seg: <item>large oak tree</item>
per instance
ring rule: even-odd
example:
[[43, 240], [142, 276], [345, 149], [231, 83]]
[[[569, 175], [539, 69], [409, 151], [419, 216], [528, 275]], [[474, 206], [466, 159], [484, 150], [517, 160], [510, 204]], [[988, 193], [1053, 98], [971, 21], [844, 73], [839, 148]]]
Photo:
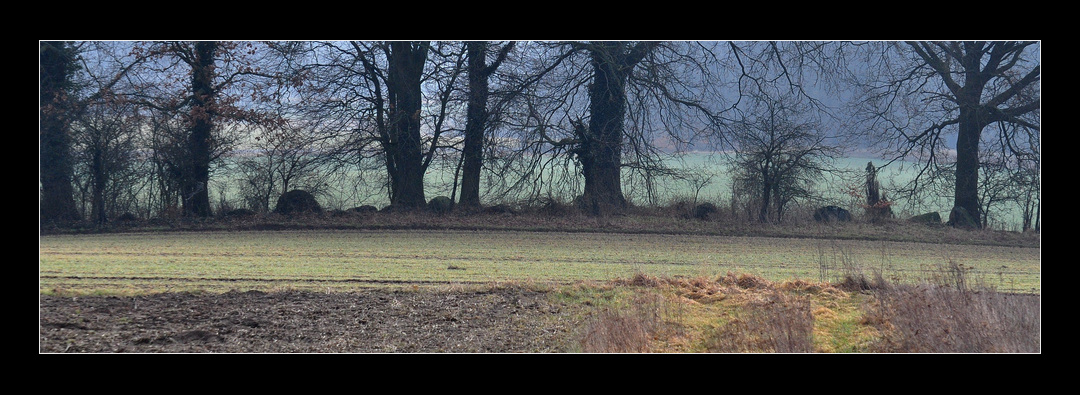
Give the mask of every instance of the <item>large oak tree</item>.
[[[946, 135], [955, 133], [954, 205], [950, 221], [955, 226], [980, 227], [981, 208], [978, 183], [980, 168], [980, 142], [988, 126], [999, 122], [1020, 128], [1024, 132], [1004, 135], [1001, 144], [1006, 147], [1011, 155], [1031, 155], [1029, 142], [1038, 140], [1041, 127], [1038, 118], [1041, 105], [1039, 43], [1014, 41], [966, 42], [899, 42], [859, 44], [873, 49], [855, 75], [859, 85], [865, 88], [859, 112], [869, 133], [880, 135], [898, 157], [917, 156], [929, 167], [936, 167], [941, 160]], [[924, 169], [923, 174], [935, 173]]]

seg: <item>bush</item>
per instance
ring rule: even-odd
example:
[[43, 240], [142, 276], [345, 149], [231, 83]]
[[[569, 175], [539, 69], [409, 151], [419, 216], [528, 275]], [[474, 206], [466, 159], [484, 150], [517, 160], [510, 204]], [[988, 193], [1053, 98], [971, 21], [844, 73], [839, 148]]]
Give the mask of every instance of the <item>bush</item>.
[[568, 205], [554, 198], [548, 197], [539, 199], [538, 204], [534, 206], [536, 212], [543, 215], [559, 217], [569, 215], [579, 211], [577, 208], [581, 201], [580, 197], [574, 199], [574, 202]]
[[661, 302], [660, 297], [652, 294], [644, 293], [635, 295], [630, 307], [626, 309], [615, 310], [608, 308], [601, 310], [591, 318], [580, 341], [580, 345], [583, 352], [594, 353], [639, 353], [648, 351], [650, 340], [661, 331], [663, 324], [660, 314]]

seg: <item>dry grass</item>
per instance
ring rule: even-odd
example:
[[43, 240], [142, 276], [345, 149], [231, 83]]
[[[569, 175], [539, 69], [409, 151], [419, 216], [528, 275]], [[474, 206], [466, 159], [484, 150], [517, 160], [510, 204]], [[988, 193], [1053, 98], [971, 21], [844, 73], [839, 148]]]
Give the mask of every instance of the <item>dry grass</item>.
[[998, 293], [984, 288], [973, 288], [961, 269], [947, 267], [921, 285], [900, 284], [877, 277], [870, 279], [849, 274], [839, 285], [796, 280], [774, 283], [754, 275], [730, 273], [715, 277], [659, 277], [642, 274], [613, 282], [609, 287], [634, 289], [632, 300], [621, 308], [604, 307], [593, 314], [580, 341], [582, 352], [691, 352], [758, 353], [870, 352], [879, 353], [1041, 353], [1040, 296]]
[[588, 353], [638, 353], [648, 351], [650, 343], [660, 330], [662, 325], [660, 301], [655, 295], [637, 294], [629, 308], [616, 310], [612, 309], [603, 309], [588, 322], [580, 342], [581, 350]]
[[809, 297], [791, 294], [778, 290], [772, 290], [763, 294], [761, 300], [753, 300], [741, 306], [740, 310], [732, 319], [722, 326], [706, 334], [703, 342], [705, 350], [709, 352], [740, 353], [750, 352], [755, 353], [767, 352], [788, 353], [808, 353], [813, 351], [813, 339], [814, 319]]
[[770, 352], [793, 353], [812, 352], [814, 324], [810, 294], [837, 292], [826, 284], [818, 284], [800, 280], [777, 284], [754, 275], [729, 273], [718, 277], [661, 277], [639, 274], [629, 279], [615, 281], [615, 285], [640, 289], [629, 309], [618, 313], [605, 309], [595, 314], [581, 340], [583, 352]]
[[876, 352], [930, 353], [1041, 353], [1041, 295], [1001, 293], [972, 281], [961, 265], [951, 264], [942, 266], [936, 274], [921, 284], [884, 284], [873, 289], [874, 299], [865, 306], [865, 322], [877, 328], [883, 335], [872, 349]]

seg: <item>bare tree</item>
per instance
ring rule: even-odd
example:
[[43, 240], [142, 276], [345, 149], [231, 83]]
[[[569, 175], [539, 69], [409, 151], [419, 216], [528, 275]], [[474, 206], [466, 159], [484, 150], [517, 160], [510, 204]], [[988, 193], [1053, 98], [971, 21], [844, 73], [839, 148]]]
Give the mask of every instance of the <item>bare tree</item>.
[[145, 61], [133, 71], [135, 75], [117, 95], [136, 103], [153, 113], [157, 132], [170, 132], [166, 138], [155, 138], [158, 148], [168, 147], [170, 152], [158, 157], [178, 183], [183, 216], [204, 217], [211, 215], [209, 184], [212, 169], [223, 155], [230, 151], [242, 132], [241, 124], [273, 124], [277, 120], [258, 109], [258, 103], [268, 99], [266, 84], [286, 83], [279, 74], [261, 68], [259, 63], [263, 54], [258, 43], [239, 42], [196, 41], [192, 42], [138, 42], [130, 46], [130, 52]]
[[[816, 120], [813, 107], [808, 105], [798, 96], [782, 96], [772, 97], [756, 94], [751, 96], [749, 107], [730, 132], [736, 145], [736, 153], [733, 157], [733, 166], [736, 170], [735, 184], [758, 204], [757, 217], [758, 222], [781, 221], [787, 204], [795, 200], [811, 198], [812, 187], [828, 168], [828, 163], [839, 155], [840, 150], [827, 142], [829, 137]], [[775, 215], [770, 214], [770, 208], [775, 208]]]
[[[118, 102], [117, 92], [120, 87], [129, 85], [133, 74], [152, 57], [148, 54], [129, 50], [123, 43], [105, 42], [40, 42], [40, 64], [39, 62], [41, 103], [40, 160], [42, 198], [41, 213], [42, 221], [64, 221], [80, 218], [71, 195], [73, 176], [71, 124], [77, 120], [95, 119], [105, 121], [103, 108], [117, 108], [124, 105]], [[87, 108], [96, 107], [96, 115], [86, 115]]]
[[259, 212], [270, 212], [270, 204], [283, 194], [294, 189], [302, 189], [317, 197], [327, 190], [327, 170], [332, 168], [326, 164], [331, 159], [322, 153], [329, 148], [323, 136], [293, 122], [284, 122], [283, 124], [262, 130], [254, 136], [249, 151], [237, 153], [238, 169], [242, 175], [240, 179], [240, 190], [248, 207]]
[[487, 127], [489, 115], [488, 111], [489, 79], [502, 63], [516, 43], [510, 42], [502, 45], [498, 51], [494, 60], [488, 65], [489, 43], [481, 41], [466, 42], [468, 65], [468, 104], [466, 126], [462, 152], [462, 170], [460, 204], [465, 206], [476, 207], [480, 206], [480, 187], [485, 131]]
[[87, 59], [87, 52], [96, 52], [91, 55], [100, 58], [104, 56], [95, 54], [103, 47], [82, 42], [43, 42], [39, 42], [40, 129], [39, 133], [41, 198], [41, 220], [51, 222], [61, 222], [81, 219], [74, 202], [72, 185], [73, 171], [71, 124], [82, 116], [87, 107], [98, 104], [106, 97], [111, 98], [113, 89], [132, 69], [147, 58], [138, 54], [129, 57], [130, 61], [116, 67], [98, 69], [98, 63]]
[[[953, 226], [979, 227], [981, 215], [979, 196], [980, 141], [987, 126], [999, 122], [1018, 126], [1020, 133], [1010, 134], [1002, 144], [1011, 148], [1016, 155], [1029, 147], [1022, 140], [1032, 140], [1039, 132], [1038, 114], [1041, 107], [1039, 42], [993, 41], [989, 42], [913, 42], [863, 43], [858, 45], [867, 49], [865, 60], [851, 75], [864, 92], [857, 99], [860, 125], [870, 134], [885, 137], [877, 140], [887, 147], [886, 154], [895, 158], [914, 157], [925, 164], [919, 176], [936, 174], [941, 161], [945, 160], [945, 135], [956, 133]], [[958, 219], [971, 217], [972, 223]]]
[[994, 218], [1000, 219], [1017, 207], [1021, 210], [1021, 230], [1031, 229], [1035, 205], [1040, 199], [1040, 178], [1037, 170], [1040, 162], [1038, 144], [1036, 140], [1028, 153], [1010, 153], [1010, 148], [1000, 143], [1016, 140], [1001, 135], [1015, 132], [1017, 127], [1004, 123], [997, 123], [991, 130], [997, 129], [996, 135], [984, 136], [981, 146], [979, 180], [979, 199], [982, 216], [978, 219], [982, 228], [990, 226]]
[[[537, 60], [521, 80], [534, 83], [521, 96], [516, 113], [522, 116], [514, 121], [520, 134], [516, 139], [534, 153], [523, 157], [534, 161], [545, 157], [543, 164], [566, 163], [553, 158], [572, 158], [585, 184], [578, 200], [586, 211], [596, 216], [622, 212], [628, 204], [623, 189], [624, 169], [631, 169], [630, 174], [647, 178], [674, 175], [666, 166], [664, 155], [689, 147], [696, 138], [717, 137], [726, 100], [719, 92], [722, 87], [715, 69], [722, 67], [715, 52], [716, 43], [678, 42], [558, 42], [530, 44], [528, 55]], [[646, 192], [652, 196], [651, 183], [645, 180]]]
[[76, 179], [84, 196], [89, 195], [82, 201], [91, 205], [89, 218], [95, 223], [100, 225], [108, 222], [109, 217], [117, 215], [119, 197], [135, 185], [132, 172], [138, 148], [138, 128], [142, 124], [141, 116], [133, 104], [110, 97], [106, 97], [102, 101], [87, 106], [72, 125], [76, 144]]
[[415, 42], [399, 41], [381, 42], [351, 41], [340, 42], [278, 43], [277, 47], [294, 58], [290, 73], [302, 81], [295, 92], [299, 95], [298, 116], [321, 125], [311, 130], [338, 141], [338, 148], [327, 152], [343, 162], [358, 166], [368, 159], [380, 161], [386, 176], [386, 189], [391, 205], [416, 208], [425, 205], [425, 173], [440, 153], [461, 141], [447, 136], [459, 130], [454, 120], [461, 87], [457, 80], [464, 73], [466, 56], [461, 44], [441, 42]]

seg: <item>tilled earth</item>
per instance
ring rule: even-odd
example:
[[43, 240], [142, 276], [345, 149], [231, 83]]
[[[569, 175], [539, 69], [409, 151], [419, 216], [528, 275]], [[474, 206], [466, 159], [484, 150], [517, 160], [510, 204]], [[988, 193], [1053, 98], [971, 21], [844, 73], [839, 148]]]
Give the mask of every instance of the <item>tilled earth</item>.
[[420, 291], [375, 289], [344, 293], [235, 291], [222, 294], [171, 293], [136, 296], [39, 296], [39, 352], [44, 353], [514, 353], [521, 352], [544, 353], [569, 351], [574, 341], [577, 316], [571, 307], [550, 302], [544, 292], [522, 289], [498, 289], [478, 291]]

